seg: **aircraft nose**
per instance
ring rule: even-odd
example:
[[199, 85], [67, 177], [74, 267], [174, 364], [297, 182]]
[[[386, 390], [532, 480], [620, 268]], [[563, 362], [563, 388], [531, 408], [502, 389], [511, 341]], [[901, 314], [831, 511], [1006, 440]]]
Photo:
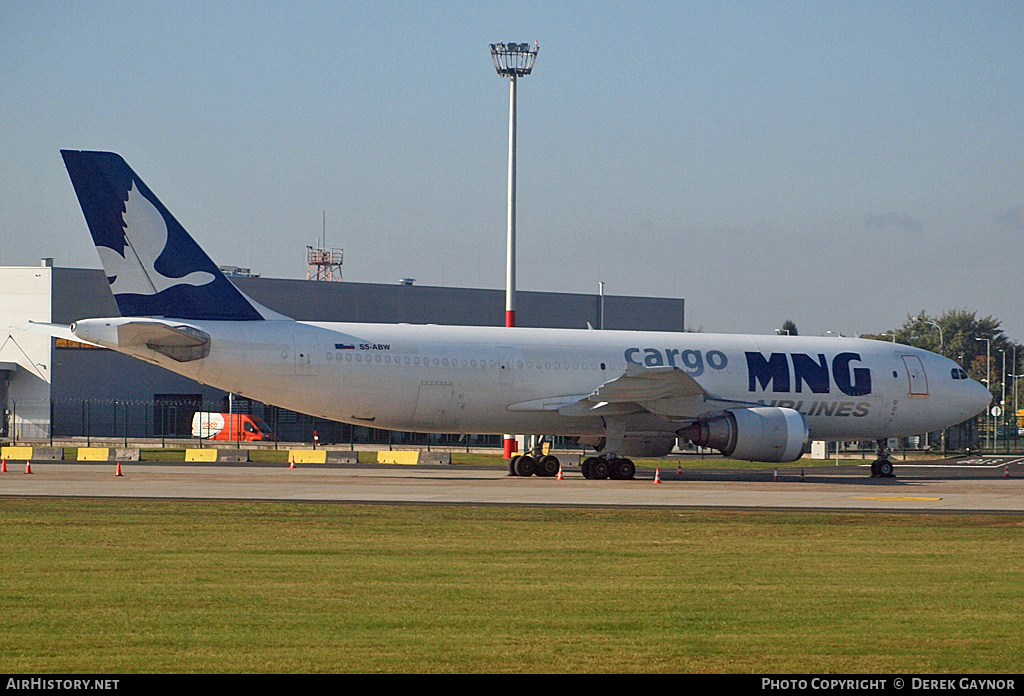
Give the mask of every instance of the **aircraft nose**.
[[993, 398], [990, 392], [984, 385], [977, 381], [971, 380], [969, 385], [970, 387], [966, 400], [968, 408], [969, 417], [975, 415], [987, 409]]

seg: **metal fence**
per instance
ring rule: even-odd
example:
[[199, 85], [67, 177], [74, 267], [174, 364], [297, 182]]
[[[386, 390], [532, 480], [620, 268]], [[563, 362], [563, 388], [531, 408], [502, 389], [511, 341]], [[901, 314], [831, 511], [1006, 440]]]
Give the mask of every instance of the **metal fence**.
[[[201, 439], [192, 434], [193, 415], [198, 411], [229, 412], [257, 416], [266, 422], [279, 441], [343, 445], [443, 447], [502, 448], [500, 435], [430, 434], [393, 431], [331, 421], [244, 399], [236, 399], [230, 405], [223, 399], [212, 403], [197, 395], [157, 395], [154, 400], [63, 399], [11, 401], [8, 410], [0, 412], [0, 437], [10, 441], [47, 441], [84, 438], [87, 444], [93, 439], [108, 441], [158, 441], [162, 444], [201, 443]], [[941, 431], [902, 438], [893, 450], [908, 452], [927, 452], [939, 454], [966, 452], [1018, 452], [1024, 449], [1024, 439], [1014, 427], [994, 427], [981, 416]], [[867, 456], [876, 448], [873, 441], [839, 443], [839, 450], [847, 456], [861, 454]], [[571, 439], [558, 437], [553, 444], [559, 448], [570, 449], [578, 447]], [[828, 450], [834, 454], [836, 445], [832, 442]], [[271, 440], [264, 446], [274, 446]]]

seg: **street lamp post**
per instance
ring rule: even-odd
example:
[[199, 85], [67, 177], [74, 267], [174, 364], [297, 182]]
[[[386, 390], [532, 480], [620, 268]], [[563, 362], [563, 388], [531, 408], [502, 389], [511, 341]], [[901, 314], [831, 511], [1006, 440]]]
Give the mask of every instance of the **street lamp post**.
[[[1005, 432], [1006, 413], [1005, 415], [1006, 401], [1005, 397], [1006, 381], [1006, 370], [1005, 349], [999, 349], [1002, 356], [1001, 383], [1001, 390], [1000, 413], [999, 420], [1001, 420], [1004, 426], [1004, 430]], [[996, 446], [998, 450], [998, 422], [996, 428]], [[1004, 439], [1006, 437], [1004, 431]]]
[[[989, 391], [991, 396], [990, 371], [990, 349], [991, 339], [987, 338], [976, 337], [976, 341], [986, 341], [986, 387]], [[986, 428], [988, 431], [986, 439], [990, 449], [992, 443], [991, 436], [991, 432], [989, 428], [989, 420], [990, 416], [989, 409], [986, 407]]]
[[936, 321], [924, 320], [926, 324], [927, 323], [936, 327], [940, 334], [940, 346], [939, 353], [944, 356], [944, 345], [943, 332], [940, 325]]

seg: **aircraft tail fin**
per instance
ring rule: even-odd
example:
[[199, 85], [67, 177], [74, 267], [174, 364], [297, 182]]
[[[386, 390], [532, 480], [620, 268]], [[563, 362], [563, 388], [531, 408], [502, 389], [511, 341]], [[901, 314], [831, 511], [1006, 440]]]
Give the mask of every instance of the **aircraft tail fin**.
[[61, 153], [122, 317], [143, 316], [198, 320], [261, 320], [271, 313], [248, 298], [235, 287], [124, 160], [116, 153], [62, 150]]

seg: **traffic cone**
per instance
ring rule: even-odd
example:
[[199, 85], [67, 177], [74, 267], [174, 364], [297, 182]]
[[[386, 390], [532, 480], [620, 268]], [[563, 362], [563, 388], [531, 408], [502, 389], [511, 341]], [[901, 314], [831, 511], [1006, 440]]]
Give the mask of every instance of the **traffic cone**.
[[121, 464], [119, 460], [117, 463], [115, 477], [119, 477], [123, 476], [121, 468]]
[[294, 457], [294, 455], [293, 454], [290, 458], [290, 469], [296, 469]]
[[30, 461], [26, 461], [26, 467], [25, 474], [32, 474]]
[[6, 459], [2, 459], [2, 466], [0, 466], [0, 473], [7, 473], [7, 464]]
[[774, 479], [772, 479], [776, 482], [778, 482], [778, 471], [777, 466], [774, 470]]
[[1010, 478], [1009, 470], [1008, 468], [1008, 464], [1004, 466], [1004, 478], [1006, 479]]
[[681, 476], [683, 472], [682, 473], [681, 461], [678, 465], [677, 470], [677, 475], [680, 476]]
[[560, 463], [557, 475], [556, 480], [560, 480], [558, 481], [564, 480], [563, 472], [561, 464]]
[[655, 484], [659, 484], [661, 483], [660, 478], [660, 468], [656, 468], [656, 472], [655, 476], [654, 481]]

